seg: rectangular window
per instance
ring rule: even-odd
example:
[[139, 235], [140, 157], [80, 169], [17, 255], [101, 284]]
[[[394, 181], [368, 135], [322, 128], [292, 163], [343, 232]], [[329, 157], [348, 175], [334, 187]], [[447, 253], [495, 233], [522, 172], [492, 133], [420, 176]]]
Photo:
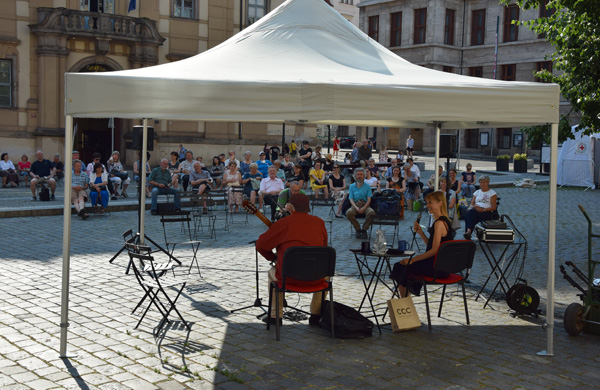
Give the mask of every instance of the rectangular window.
[[503, 65], [500, 67], [501, 71], [500, 79], [506, 81], [515, 81], [516, 79], [516, 64], [510, 64], [508, 65]]
[[510, 128], [498, 128], [497, 131], [497, 144], [499, 149], [511, 149], [512, 129]]
[[[539, 71], [545, 70], [549, 71], [551, 74], [552, 70], [552, 61], [544, 61], [540, 62], [536, 62], [536, 72], [541, 72]], [[550, 82], [537, 77], [535, 77], [535, 81], [538, 82], [546, 83]]]
[[370, 16], [368, 19], [368, 33], [369, 37], [370, 37], [376, 41], [380, 40], [378, 35], [379, 29], [379, 17], [380, 16], [376, 15], [374, 16]]
[[511, 22], [519, 20], [519, 9], [517, 5], [513, 4], [505, 7], [504, 12], [504, 21], [503, 42], [513, 42], [518, 40], [518, 26]]
[[470, 67], [469, 70], [469, 76], [474, 77], [483, 77], [483, 67]]
[[425, 43], [426, 39], [426, 30], [427, 12], [427, 8], [420, 9], [416, 9], [414, 12], [414, 44], [421, 44]]
[[479, 45], [483, 45], [485, 36], [485, 20], [486, 12], [485, 8], [480, 10], [474, 10], [472, 13], [471, 36], [471, 46]]
[[445, 19], [444, 36], [444, 44], [449, 45], [454, 45], [454, 41], [455, 19], [455, 10], [446, 9]]
[[12, 64], [10, 60], [0, 60], [0, 107], [12, 107], [12, 76], [11, 72]]
[[173, 16], [176, 17], [191, 19], [195, 18], [195, 0], [173, 0]]
[[401, 46], [401, 39], [402, 17], [402, 12], [391, 13], [390, 18], [390, 46]]
[[248, 0], [248, 16], [247, 25], [251, 25], [267, 14], [267, 0]]
[[[542, 0], [540, 4], [539, 11], [539, 17], [542, 18], [547, 18], [551, 16], [555, 13], [555, 8], [551, 7], [547, 7], [550, 0]], [[543, 40], [545, 37], [545, 33], [544, 35], [543, 33], [538, 35], [538, 38], [542, 38]]]
[[452, 73], [453, 73], [453, 67], [447, 66], [443, 66], [443, 72]]
[[466, 129], [465, 132], [465, 147], [468, 148], [478, 148], [479, 146], [479, 129]]
[[80, 11], [93, 12], [97, 12], [113, 14], [115, 13], [115, 0], [79, 0], [80, 6]]

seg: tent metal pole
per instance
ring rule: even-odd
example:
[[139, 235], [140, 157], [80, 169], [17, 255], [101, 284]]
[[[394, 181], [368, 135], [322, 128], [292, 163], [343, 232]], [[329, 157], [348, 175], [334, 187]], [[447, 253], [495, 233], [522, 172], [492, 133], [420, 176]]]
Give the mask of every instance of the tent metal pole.
[[140, 206], [141, 208], [139, 225], [140, 243], [143, 245], [145, 242], [145, 228], [144, 224], [145, 220], [145, 203], [146, 175], [147, 151], [148, 125], [148, 121], [146, 117], [143, 120], [142, 154], [140, 172], [140, 176], [141, 189], [140, 187], [141, 197]]
[[[281, 151], [283, 151], [283, 146], [285, 143], [285, 126], [286, 128], [285, 120], [282, 125], [282, 136]], [[282, 160], [281, 157], [280, 160]]]
[[67, 352], [68, 321], [69, 293], [70, 269], [70, 247], [71, 225], [71, 193], [70, 188], [72, 180], [72, 161], [71, 154], [73, 143], [73, 116], [67, 114], [65, 122], [65, 159], [64, 180], [65, 186], [63, 208], [63, 253], [62, 276], [61, 310], [60, 331], [60, 357], [64, 358], [68, 357]]
[[438, 121], [435, 124], [436, 129], [435, 136], [435, 153], [434, 176], [434, 189], [437, 191], [439, 188], [439, 177], [438, 173], [439, 159], [440, 138], [441, 130], [441, 125]]
[[[461, 150], [461, 131], [459, 128], [457, 131], [457, 158], [455, 164], [455, 168], [457, 171], [459, 170], [461, 153], [460, 148]], [[450, 168], [451, 167], [447, 167], [448, 172]]]
[[557, 185], [557, 169], [558, 147], [558, 124], [554, 122], [551, 126], [551, 142], [550, 177], [549, 200], [548, 252], [547, 297], [546, 334], [547, 332], [547, 349], [538, 353], [538, 355], [550, 356], [554, 356], [553, 349], [554, 323], [554, 299], [555, 277], [556, 223]]

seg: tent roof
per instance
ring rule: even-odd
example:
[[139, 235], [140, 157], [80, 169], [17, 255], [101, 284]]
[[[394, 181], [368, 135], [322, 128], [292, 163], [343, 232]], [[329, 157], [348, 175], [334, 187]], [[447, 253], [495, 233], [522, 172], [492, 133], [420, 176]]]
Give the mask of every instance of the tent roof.
[[100, 73], [66, 73], [66, 114], [76, 117], [104, 117], [276, 122], [304, 120], [311, 123], [372, 126], [429, 127], [440, 121], [444, 128], [505, 127], [559, 122], [559, 88], [556, 84], [509, 82], [464, 76], [432, 70], [407, 62], [368, 37], [322, 0], [289, 0], [262, 19], [218, 46], [193, 57], [177, 62], [139, 69]]

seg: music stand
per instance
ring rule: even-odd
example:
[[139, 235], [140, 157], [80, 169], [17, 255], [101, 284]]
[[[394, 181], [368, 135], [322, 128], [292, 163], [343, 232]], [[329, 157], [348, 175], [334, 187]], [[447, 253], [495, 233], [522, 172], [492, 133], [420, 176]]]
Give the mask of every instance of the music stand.
[[[268, 311], [264, 308], [267, 306], [263, 304], [259, 294], [259, 273], [258, 256], [258, 252], [255, 246], [255, 266], [256, 288], [256, 298], [253, 304], [245, 306], [240, 308], [234, 309], [229, 312], [234, 313], [243, 310], [255, 307], [262, 309], [264, 313], [256, 316], [259, 318]], [[257, 240], [252, 241], [248, 244], [256, 244]]]

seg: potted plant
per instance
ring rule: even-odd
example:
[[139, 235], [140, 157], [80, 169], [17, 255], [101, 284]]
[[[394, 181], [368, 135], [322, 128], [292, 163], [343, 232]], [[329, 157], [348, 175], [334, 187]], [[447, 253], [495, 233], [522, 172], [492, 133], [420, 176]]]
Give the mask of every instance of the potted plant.
[[527, 155], [524, 153], [521, 154], [517, 153], [513, 155], [513, 169], [515, 173], [526, 173], [527, 171]]
[[509, 162], [510, 156], [505, 154], [501, 155], [497, 155], [496, 165], [496, 171], [508, 171], [509, 169]]

